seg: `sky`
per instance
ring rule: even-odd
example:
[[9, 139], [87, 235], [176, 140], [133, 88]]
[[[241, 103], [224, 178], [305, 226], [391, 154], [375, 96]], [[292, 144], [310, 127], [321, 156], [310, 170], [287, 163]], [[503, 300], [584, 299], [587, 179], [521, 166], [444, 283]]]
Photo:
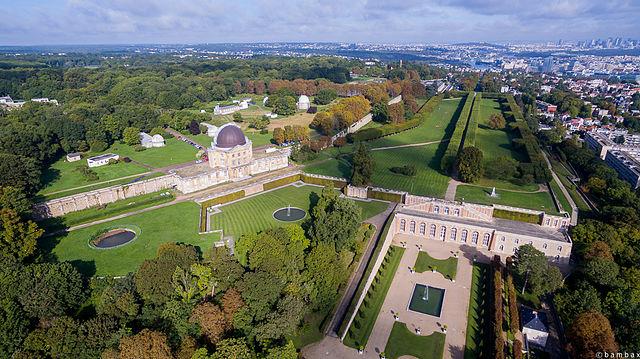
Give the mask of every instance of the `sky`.
[[341, 0], [54, 0], [0, 0], [0, 45], [117, 44], [259, 42], [312, 42], [423, 43], [450, 43], [474, 41], [503, 42], [575, 40], [612, 37], [640, 38], [640, 0]]

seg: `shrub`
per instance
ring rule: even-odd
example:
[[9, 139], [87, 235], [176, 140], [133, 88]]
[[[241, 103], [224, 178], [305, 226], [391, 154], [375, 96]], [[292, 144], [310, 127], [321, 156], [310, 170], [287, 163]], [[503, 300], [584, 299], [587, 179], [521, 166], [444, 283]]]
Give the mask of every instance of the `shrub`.
[[76, 171], [80, 173], [85, 179], [87, 181], [95, 181], [99, 179], [99, 177], [97, 173], [86, 165], [81, 165], [83, 166], [77, 167]]
[[464, 105], [458, 118], [452, 135], [447, 146], [447, 148], [441, 160], [441, 169], [448, 172], [452, 170], [456, 160], [463, 138], [464, 133], [467, 126], [473, 100], [471, 91], [466, 96]]
[[132, 161], [129, 157], [125, 157], [121, 159], [123, 160], [122, 161], [126, 163], [130, 163]]
[[94, 140], [90, 142], [90, 148], [92, 152], [100, 152], [105, 151], [108, 147], [109, 146], [106, 142], [98, 140]]
[[267, 128], [264, 128], [260, 130], [260, 134], [268, 134], [269, 132]]
[[494, 358], [504, 358], [504, 340], [502, 336], [503, 315], [502, 284], [502, 267], [499, 256], [493, 260], [492, 266], [493, 272], [493, 303], [492, 307], [493, 317], [493, 328], [494, 350]]
[[510, 318], [510, 328], [511, 332], [515, 334], [519, 331], [519, 315], [516, 295], [516, 291], [511, 273], [507, 273], [507, 278], [508, 298]]
[[135, 145], [134, 147], [134, 151], [139, 152], [145, 151], [147, 149], [144, 146], [140, 145]]
[[417, 168], [413, 165], [404, 165], [406, 166], [398, 167], [392, 167], [391, 166], [390, 171], [407, 176], [415, 176], [417, 172]]
[[482, 99], [482, 94], [478, 93], [475, 97], [472, 107], [472, 109], [467, 126], [465, 133], [464, 140], [464, 147], [468, 147], [475, 146], [475, 142], [478, 125], [479, 119], [479, 113], [480, 103]]

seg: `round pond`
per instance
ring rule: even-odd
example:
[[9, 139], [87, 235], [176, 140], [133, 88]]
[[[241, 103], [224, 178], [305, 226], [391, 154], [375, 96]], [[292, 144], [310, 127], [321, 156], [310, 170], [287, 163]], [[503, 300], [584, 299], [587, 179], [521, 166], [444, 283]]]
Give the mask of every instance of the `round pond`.
[[91, 242], [92, 245], [98, 248], [104, 249], [117, 247], [125, 244], [131, 241], [136, 237], [136, 233], [132, 230], [120, 228], [121, 229], [114, 229], [99, 235], [94, 239]]
[[292, 207], [286, 207], [277, 210], [273, 213], [273, 217], [279, 221], [292, 222], [297, 221], [302, 219], [306, 217], [306, 212], [300, 208]]

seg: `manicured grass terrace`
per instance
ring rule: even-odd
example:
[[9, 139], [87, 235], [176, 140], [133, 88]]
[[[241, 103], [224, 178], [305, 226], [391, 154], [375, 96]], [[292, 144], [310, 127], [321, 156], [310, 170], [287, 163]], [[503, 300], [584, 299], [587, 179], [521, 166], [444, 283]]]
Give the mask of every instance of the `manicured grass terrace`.
[[[203, 252], [212, 247], [214, 242], [220, 240], [220, 235], [216, 233], [204, 235], [198, 235], [199, 206], [192, 202], [184, 202], [147, 212], [69, 232], [56, 237], [48, 237], [41, 239], [41, 246], [50, 251], [57, 260], [74, 262], [83, 272], [89, 275], [106, 276], [121, 276], [136, 270], [145, 259], [150, 259], [155, 257], [159, 246], [163, 243], [176, 242], [198, 246]], [[102, 230], [131, 226], [139, 229], [140, 236], [133, 241], [121, 247], [110, 249], [97, 249], [89, 247], [88, 242], [94, 235]]]
[[462, 202], [463, 198], [465, 202], [483, 204], [496, 204], [536, 210], [544, 211], [550, 214], [558, 213], [550, 193], [546, 192], [536, 192], [530, 193], [524, 192], [517, 192], [502, 190], [496, 191], [499, 197], [493, 198], [488, 195], [491, 193], [492, 188], [469, 185], [460, 185], [457, 189], [455, 199]]
[[395, 322], [385, 348], [386, 357], [390, 359], [395, 359], [404, 356], [411, 356], [420, 359], [442, 359], [444, 352], [444, 348], [446, 335], [439, 332], [434, 332], [429, 335], [417, 335], [408, 329], [406, 324], [401, 322]]
[[[273, 212], [289, 205], [306, 210], [308, 219], [310, 215], [310, 209], [317, 199], [322, 191], [321, 187], [306, 185], [298, 187], [291, 185], [234, 202], [220, 207], [221, 212], [210, 215], [210, 230], [222, 229], [225, 236], [232, 236], [236, 238], [243, 234], [254, 233], [273, 227], [281, 226], [285, 224], [273, 218]], [[354, 201], [362, 210], [361, 220], [364, 220], [384, 211], [388, 203], [377, 201]]]

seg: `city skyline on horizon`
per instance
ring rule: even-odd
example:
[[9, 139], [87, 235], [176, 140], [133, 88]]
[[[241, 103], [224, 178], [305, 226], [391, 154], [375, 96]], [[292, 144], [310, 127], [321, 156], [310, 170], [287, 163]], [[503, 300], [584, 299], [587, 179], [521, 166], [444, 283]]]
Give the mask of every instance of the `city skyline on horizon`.
[[0, 46], [76, 45], [189, 44], [322, 42], [335, 43], [408, 44], [452, 44], [474, 42], [503, 44], [556, 42], [561, 39], [570, 42], [613, 37], [630, 38], [637, 37], [638, 29], [634, 19], [640, 15], [640, 3], [624, 0], [617, 0], [601, 4], [594, 0], [561, 1], [541, 0], [534, 8], [525, 1], [494, 0], [490, 1], [435, 0], [421, 1], [395, 1], [361, 0], [343, 4], [327, 4], [312, 0], [306, 1], [241, 0], [233, 3], [216, 0], [195, 0], [187, 3], [164, 0], [118, 0], [107, 2], [100, 0], [27, 0], [17, 3], [1, 0], [13, 9], [0, 14]]

